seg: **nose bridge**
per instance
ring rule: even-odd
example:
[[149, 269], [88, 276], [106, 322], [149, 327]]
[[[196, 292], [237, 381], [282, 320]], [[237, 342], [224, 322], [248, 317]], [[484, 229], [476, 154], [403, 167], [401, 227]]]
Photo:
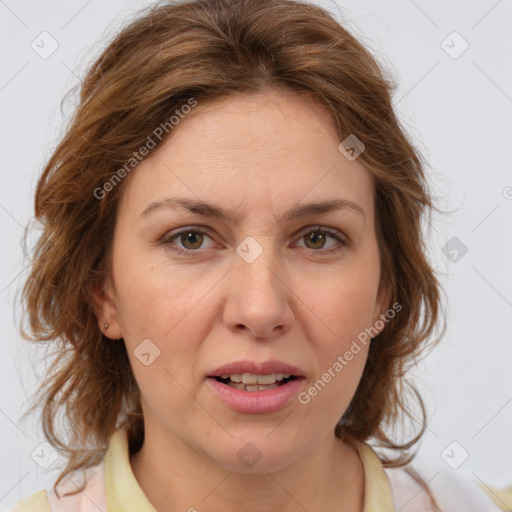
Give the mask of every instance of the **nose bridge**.
[[255, 299], [274, 300], [278, 296], [282, 296], [280, 288], [280, 281], [276, 275], [282, 267], [279, 260], [279, 255], [274, 246], [275, 243], [273, 235], [265, 235], [247, 236], [239, 245], [236, 250], [238, 256], [235, 266], [235, 271], [239, 274], [241, 287], [241, 291], [245, 290], [251, 293], [247, 295]]

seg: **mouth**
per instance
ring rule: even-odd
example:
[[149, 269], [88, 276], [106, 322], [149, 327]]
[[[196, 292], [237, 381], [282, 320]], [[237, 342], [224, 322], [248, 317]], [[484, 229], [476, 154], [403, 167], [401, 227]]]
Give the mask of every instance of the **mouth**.
[[226, 406], [240, 413], [259, 414], [276, 412], [289, 406], [305, 384], [305, 374], [300, 368], [275, 360], [260, 362], [246, 360], [229, 363], [211, 372], [206, 380], [209, 384], [209, 388], [217, 399]]
[[293, 380], [297, 379], [298, 377], [294, 375], [282, 373], [262, 374], [254, 374], [248, 373], [238, 374], [234, 373], [232, 374], [226, 374], [215, 377], [210, 377], [221, 383], [236, 389], [249, 392], [262, 391], [271, 390], [284, 385]]

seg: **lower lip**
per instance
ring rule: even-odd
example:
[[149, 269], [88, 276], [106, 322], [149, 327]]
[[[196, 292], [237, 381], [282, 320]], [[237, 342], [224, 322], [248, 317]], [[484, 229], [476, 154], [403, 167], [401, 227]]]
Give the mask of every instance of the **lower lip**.
[[222, 383], [211, 377], [207, 379], [215, 393], [227, 406], [236, 411], [244, 413], [270, 413], [282, 409], [297, 396], [303, 383], [304, 378], [296, 378], [280, 386], [269, 390], [257, 391], [243, 391]]

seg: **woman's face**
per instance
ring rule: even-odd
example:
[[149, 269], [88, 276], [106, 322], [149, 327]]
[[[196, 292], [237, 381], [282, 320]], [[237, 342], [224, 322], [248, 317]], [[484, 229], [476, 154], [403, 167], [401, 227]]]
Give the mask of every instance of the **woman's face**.
[[[129, 174], [117, 214], [112, 257], [112, 280], [99, 315], [100, 323], [109, 322], [108, 336], [124, 339], [136, 380], [140, 388], [147, 435], [151, 434], [235, 471], [250, 471], [253, 458], [259, 472], [284, 468], [335, 434], [333, 429], [351, 401], [365, 365], [369, 345], [357, 341], [366, 328], [373, 327], [388, 305], [387, 299], [378, 294], [380, 269], [374, 222], [374, 207], [371, 174], [356, 160], [350, 160], [338, 150], [339, 142], [326, 111], [296, 95], [273, 91], [265, 94], [243, 95], [196, 107], [174, 128], [170, 137]], [[307, 207], [336, 201], [337, 207]], [[221, 383], [217, 376], [231, 375]], [[258, 379], [265, 388], [254, 388]]]

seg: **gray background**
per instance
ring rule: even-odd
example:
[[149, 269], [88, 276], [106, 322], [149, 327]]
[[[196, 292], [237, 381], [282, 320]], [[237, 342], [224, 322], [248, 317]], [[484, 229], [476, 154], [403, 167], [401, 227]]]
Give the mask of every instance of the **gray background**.
[[[400, 118], [430, 163], [429, 173], [440, 207], [453, 213], [433, 218], [430, 242], [431, 258], [442, 277], [448, 300], [447, 332], [443, 341], [414, 371], [415, 380], [422, 391], [431, 416], [417, 459], [427, 478], [435, 478], [441, 468], [460, 473], [485, 484], [499, 486], [512, 483], [512, 348], [509, 322], [512, 317], [511, 238], [512, 202], [512, 77], [511, 54], [512, 1], [508, 0], [463, 1], [389, 0], [337, 2], [325, 0], [319, 3], [344, 20], [347, 27], [376, 53], [401, 84], [394, 98]], [[0, 114], [0, 218], [1, 240], [0, 295], [1, 334], [0, 355], [0, 509], [6, 509], [22, 497], [50, 485], [56, 473], [55, 462], [47, 473], [35, 462], [37, 453], [45, 463], [51, 462], [51, 452], [39, 444], [45, 440], [35, 417], [20, 421], [30, 395], [43, 372], [42, 353], [21, 339], [18, 330], [22, 314], [17, 300], [27, 269], [19, 241], [32, 214], [33, 193], [37, 177], [64, 129], [71, 104], [61, 112], [61, 99], [80, 79], [89, 62], [133, 13], [152, 2], [110, 0], [34, 1], [0, 0]], [[59, 47], [49, 56], [39, 54], [50, 50], [53, 43]]]

